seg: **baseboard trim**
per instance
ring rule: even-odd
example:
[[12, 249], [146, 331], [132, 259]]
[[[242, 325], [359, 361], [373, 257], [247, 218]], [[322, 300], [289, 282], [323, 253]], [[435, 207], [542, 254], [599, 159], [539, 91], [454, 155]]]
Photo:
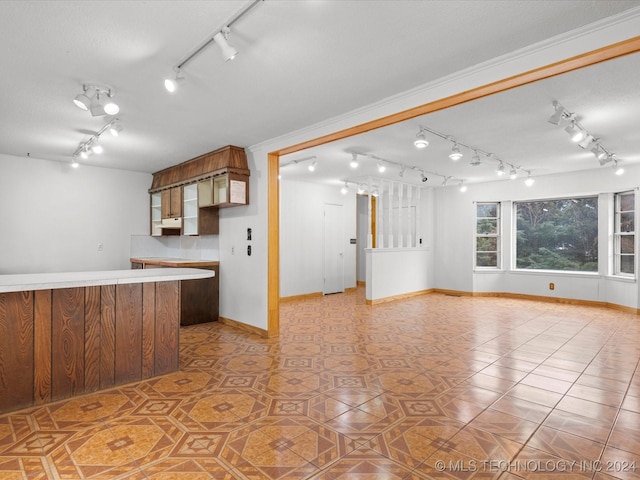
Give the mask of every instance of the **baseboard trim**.
[[323, 292], [313, 292], [311, 293], [303, 294], [291, 296], [284, 297], [280, 297], [280, 302], [283, 303], [292, 302], [296, 301], [309, 299], [321, 297], [323, 296]]
[[604, 307], [638, 315], [640, 315], [640, 309], [612, 303], [607, 302], [559, 297], [554, 297], [535, 295], [504, 292], [472, 292], [437, 289], [433, 289], [433, 293], [457, 296], [487, 297], [511, 298], [516, 299], [538, 301], [542, 302], [567, 304], [579, 306]]
[[366, 286], [366, 281], [361, 281], [359, 279], [356, 283], [356, 285], [361, 286]]
[[358, 289], [356, 288], [358, 287], [348, 287], [350, 288], [345, 288], [345, 293], [356, 293]]
[[417, 296], [425, 295], [433, 292], [433, 289], [426, 289], [428, 290], [423, 290], [392, 296], [372, 300], [366, 299], [366, 305], [377, 305], [382, 303], [386, 303], [398, 300], [406, 299]]
[[[225, 317], [219, 316], [219, 322], [225, 325], [245, 331], [256, 334], [264, 338], [268, 338], [270, 335], [268, 331], [260, 328], [230, 319]], [[275, 334], [271, 336], [277, 336], [279, 332], [275, 332]]]

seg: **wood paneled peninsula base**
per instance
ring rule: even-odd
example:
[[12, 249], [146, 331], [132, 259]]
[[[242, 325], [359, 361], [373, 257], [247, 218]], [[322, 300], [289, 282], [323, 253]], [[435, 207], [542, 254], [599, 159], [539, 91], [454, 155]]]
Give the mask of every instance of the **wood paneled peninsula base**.
[[38, 405], [167, 373], [178, 370], [180, 301], [181, 282], [214, 277], [216, 272], [190, 268], [162, 268], [149, 270], [0, 275], [0, 413], [34, 405]]

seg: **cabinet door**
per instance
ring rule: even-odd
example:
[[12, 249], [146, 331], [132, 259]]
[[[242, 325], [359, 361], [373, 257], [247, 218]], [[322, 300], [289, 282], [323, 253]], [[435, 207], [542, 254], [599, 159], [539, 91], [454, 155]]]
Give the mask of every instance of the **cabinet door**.
[[162, 219], [182, 217], [182, 187], [175, 187], [161, 191], [161, 205]]
[[170, 203], [171, 217], [176, 218], [182, 216], [182, 206], [183, 200], [182, 187], [174, 187], [170, 189]]

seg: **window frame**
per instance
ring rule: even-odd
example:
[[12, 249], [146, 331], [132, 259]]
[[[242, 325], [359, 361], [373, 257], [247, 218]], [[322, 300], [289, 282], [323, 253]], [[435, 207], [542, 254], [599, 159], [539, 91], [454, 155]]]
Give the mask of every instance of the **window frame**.
[[[480, 202], [474, 202], [475, 212], [474, 237], [474, 270], [479, 271], [493, 271], [502, 269], [502, 218], [502, 207], [501, 202], [487, 202], [484, 201]], [[478, 233], [478, 224], [480, 219], [495, 219], [496, 223], [496, 233], [490, 234]], [[477, 248], [478, 244], [478, 238], [496, 238], [496, 251], [487, 251], [483, 250], [479, 252]], [[495, 253], [496, 257], [496, 266], [478, 266], [478, 253]], [[496, 205], [496, 217], [478, 217], [478, 205]]]
[[[634, 189], [629, 191], [619, 192], [614, 194], [613, 211], [613, 271], [613, 275], [618, 277], [636, 279], [635, 256], [636, 252], [635, 225], [636, 209], [635, 205], [636, 199], [635, 197], [636, 193]], [[621, 216], [624, 213], [632, 213], [633, 221], [633, 230], [628, 232], [620, 232]], [[633, 273], [621, 272], [621, 260], [623, 256], [627, 256], [632, 257]], [[633, 253], [621, 253], [622, 239], [625, 235], [633, 238], [631, 244], [633, 247]], [[621, 201], [622, 197], [627, 195], [632, 195], [632, 210], [621, 210]]]
[[[597, 269], [593, 271], [583, 270], [534, 269], [518, 267], [518, 205], [523, 203], [550, 202], [566, 200], [572, 200], [594, 198], [596, 201], [597, 221], [596, 219], [597, 232], [596, 237], [599, 243], [601, 242], [600, 225], [600, 194], [581, 194], [583, 195], [564, 196], [545, 198], [522, 200], [515, 200], [512, 204], [512, 211], [513, 223], [512, 227], [513, 243], [511, 255], [512, 267], [512, 272], [523, 273], [561, 274], [584, 275], [592, 276], [601, 274], [599, 265], [599, 259], [596, 259]], [[600, 252], [598, 248], [598, 258]]]

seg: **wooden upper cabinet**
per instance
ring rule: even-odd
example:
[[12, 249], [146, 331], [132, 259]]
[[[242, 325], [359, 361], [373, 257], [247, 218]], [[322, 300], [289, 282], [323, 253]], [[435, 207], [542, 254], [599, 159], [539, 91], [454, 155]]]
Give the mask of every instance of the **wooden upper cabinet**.
[[162, 219], [175, 218], [182, 217], [182, 206], [183, 202], [182, 195], [182, 187], [174, 187], [161, 191], [161, 199]]
[[[244, 149], [236, 146], [228, 146], [154, 173], [150, 192], [151, 196], [151, 235], [179, 234], [181, 229], [183, 235], [193, 235], [217, 233], [219, 226], [217, 208], [249, 205], [249, 180], [250, 174]], [[180, 224], [167, 220], [179, 219], [184, 221]], [[159, 222], [158, 211], [162, 214]]]

